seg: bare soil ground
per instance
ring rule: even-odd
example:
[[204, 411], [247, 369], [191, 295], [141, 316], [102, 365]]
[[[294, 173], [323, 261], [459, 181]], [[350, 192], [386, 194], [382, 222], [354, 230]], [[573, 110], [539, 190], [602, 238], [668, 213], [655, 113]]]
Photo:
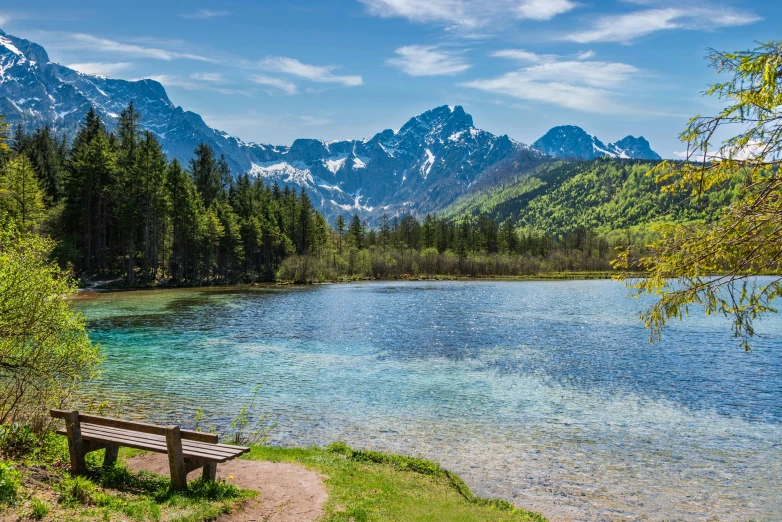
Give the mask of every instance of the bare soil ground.
[[[240, 488], [259, 491], [260, 495], [247, 503], [240, 512], [222, 516], [219, 522], [313, 522], [323, 514], [323, 507], [328, 497], [322, 475], [295, 464], [245, 460], [234, 460], [217, 466], [217, 477]], [[146, 454], [131, 458], [127, 462], [128, 467], [137, 471], [147, 471], [166, 476], [169, 474], [167, 456], [163, 454]], [[188, 476], [189, 481], [197, 478], [201, 472], [200, 468]]]

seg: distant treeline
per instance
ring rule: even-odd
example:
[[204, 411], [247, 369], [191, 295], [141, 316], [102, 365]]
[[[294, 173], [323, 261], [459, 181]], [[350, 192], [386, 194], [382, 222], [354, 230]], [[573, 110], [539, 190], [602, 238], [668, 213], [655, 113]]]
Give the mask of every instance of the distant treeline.
[[643, 245], [649, 239], [642, 229], [598, 234], [584, 226], [561, 232], [541, 232], [508, 218], [500, 223], [487, 212], [445, 217], [429, 215], [420, 221], [411, 215], [384, 217], [372, 228], [357, 215], [339, 216], [331, 226], [314, 208], [306, 192], [292, 187], [267, 186], [262, 179], [243, 174], [233, 177], [223, 156], [217, 157], [209, 145], [199, 145], [186, 168], [176, 160], [169, 161], [153, 133], [141, 130], [141, 117], [131, 103], [119, 116], [116, 130], [110, 132], [95, 112], [91, 109], [71, 142], [43, 127], [28, 135], [19, 127], [14, 131], [11, 154], [5, 156], [0, 181], [0, 222], [49, 235], [58, 242], [55, 254], [59, 262], [84, 278], [115, 278], [129, 285], [172, 284], [213, 284], [280, 280], [297, 281], [324, 281], [351, 278], [389, 278], [420, 275], [503, 276], [527, 275], [545, 272], [609, 270], [615, 247], [631, 244]]

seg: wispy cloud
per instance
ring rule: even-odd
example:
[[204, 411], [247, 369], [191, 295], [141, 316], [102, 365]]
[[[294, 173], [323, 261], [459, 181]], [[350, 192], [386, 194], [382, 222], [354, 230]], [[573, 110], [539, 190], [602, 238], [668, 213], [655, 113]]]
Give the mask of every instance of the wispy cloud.
[[387, 63], [399, 68], [411, 76], [431, 76], [452, 75], [468, 70], [472, 66], [465, 62], [462, 56], [456, 52], [443, 50], [435, 46], [411, 45], [398, 48], [395, 52], [397, 57], [389, 59]]
[[493, 54], [498, 56], [520, 60], [528, 64], [523, 68], [494, 78], [474, 80], [461, 85], [493, 93], [501, 94], [528, 101], [543, 102], [585, 112], [602, 113], [618, 113], [632, 110], [620, 102], [621, 88], [629, 79], [644, 73], [640, 69], [625, 63], [565, 59], [552, 55], [539, 55], [525, 51], [505, 50]]
[[628, 43], [638, 38], [660, 31], [679, 29], [690, 30], [712, 30], [717, 28], [746, 25], [762, 20], [759, 16], [747, 11], [740, 11], [732, 8], [715, 6], [707, 7], [670, 7], [646, 9], [626, 14], [605, 16], [597, 20], [591, 28], [566, 35], [563, 39], [580, 43], [599, 42], [617, 42]]
[[531, 63], [537, 63], [545, 61], [552, 61], [557, 59], [557, 55], [544, 54], [540, 54], [520, 49], [505, 49], [503, 50], [499, 50], [491, 53], [490, 56], [511, 59], [522, 62]]
[[194, 19], [205, 19], [228, 16], [232, 14], [230, 11], [222, 10], [199, 9], [194, 12], [180, 14], [181, 18]]
[[323, 83], [337, 83], [347, 86], [358, 86], [363, 84], [363, 80], [361, 76], [355, 75], [337, 75], [332, 72], [338, 67], [334, 66], [319, 66], [306, 64], [296, 59], [288, 57], [269, 57], [260, 62], [259, 68], [270, 71], [283, 73], [307, 79], [311, 81]]
[[306, 115], [296, 117], [301, 121], [302, 126], [322, 126], [331, 124], [334, 121], [329, 118], [321, 117]]
[[177, 74], [155, 74], [133, 79], [132, 81], [136, 81], [148, 79], [159, 82], [167, 88], [172, 87], [178, 87], [190, 91], [207, 91], [216, 92], [227, 95], [239, 95], [251, 97], [251, 94], [245, 90], [214, 85], [214, 82], [205, 81], [201, 79], [195, 79], [190, 76], [185, 76]]
[[132, 43], [125, 43], [82, 33], [77, 33], [69, 35], [70, 47], [87, 50], [130, 55], [137, 58], [149, 58], [158, 60], [169, 61], [177, 59], [182, 59], [218, 63], [218, 60], [197, 54], [168, 50], [156, 47], [140, 45]]
[[434, 23], [459, 26], [466, 28], [477, 28], [505, 21], [509, 18], [517, 19], [547, 20], [573, 9], [579, 4], [571, 0], [494, 0], [490, 2], [482, 0], [360, 0], [366, 7], [370, 14], [382, 17], [401, 17], [417, 23]]
[[277, 78], [260, 75], [255, 75], [250, 77], [250, 80], [257, 84], [275, 88], [281, 90], [287, 94], [292, 95], [297, 93], [297, 86], [293, 83]]
[[225, 79], [222, 73], [209, 73], [205, 72], [203, 73], [194, 73], [189, 75], [189, 78], [196, 81], [199, 81], [215, 83], [223, 82]]
[[73, 63], [66, 66], [70, 68], [86, 74], [106, 76], [111, 76], [130, 67], [132, 63], [126, 62], [109, 63], [101, 62], [86, 62], [82, 63]]
[[517, 13], [519, 18], [526, 18], [536, 20], [548, 20], [558, 15], [569, 11], [575, 8], [577, 4], [570, 0], [527, 0], [520, 3], [517, 8]]

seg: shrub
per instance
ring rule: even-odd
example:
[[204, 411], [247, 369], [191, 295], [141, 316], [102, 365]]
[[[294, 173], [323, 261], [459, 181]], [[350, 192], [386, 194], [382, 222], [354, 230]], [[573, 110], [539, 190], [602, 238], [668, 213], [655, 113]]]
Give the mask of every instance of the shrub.
[[46, 502], [42, 501], [37, 498], [32, 498], [31, 512], [30, 517], [36, 520], [41, 520], [48, 514], [50, 510], [50, 506]]
[[9, 504], [13, 502], [17, 499], [17, 490], [21, 485], [20, 474], [10, 463], [0, 462], [0, 504]]
[[49, 258], [54, 244], [51, 240], [39, 236], [21, 234], [11, 229], [0, 228], [0, 424], [20, 422], [41, 430], [48, 421], [48, 408], [60, 406], [69, 400], [75, 385], [95, 375], [101, 359], [99, 348], [91, 343], [86, 332], [84, 319], [71, 311], [66, 297], [76, 292], [75, 283]]
[[31, 454], [38, 445], [38, 441], [30, 427], [17, 423], [8, 425], [0, 426], [0, 453], [11, 458], [17, 458]]
[[59, 488], [59, 502], [65, 506], [82, 505], [88, 505], [93, 504], [93, 497], [96, 492], [96, 487], [91, 481], [84, 477], [80, 476], [76, 476], [67, 478], [60, 483]]

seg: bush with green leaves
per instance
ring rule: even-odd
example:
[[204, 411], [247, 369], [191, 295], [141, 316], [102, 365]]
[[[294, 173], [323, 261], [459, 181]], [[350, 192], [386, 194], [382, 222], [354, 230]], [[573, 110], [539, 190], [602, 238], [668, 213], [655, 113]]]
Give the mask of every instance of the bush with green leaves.
[[49, 505], [45, 502], [37, 498], [33, 498], [31, 502], [31, 510], [30, 517], [35, 520], [43, 520], [49, 513], [51, 509]]
[[12, 228], [0, 229], [0, 424], [18, 423], [27, 424], [38, 432], [49, 420], [48, 409], [65, 405], [79, 382], [95, 376], [102, 357], [98, 346], [91, 343], [86, 332], [84, 318], [71, 310], [67, 298], [76, 292], [75, 284], [62, 269], [49, 259], [54, 243], [49, 239], [35, 235], [19, 233]]
[[6, 504], [13, 503], [17, 498], [17, 491], [21, 485], [21, 478], [19, 473], [12, 464], [4, 462], [0, 462], [0, 504]]

